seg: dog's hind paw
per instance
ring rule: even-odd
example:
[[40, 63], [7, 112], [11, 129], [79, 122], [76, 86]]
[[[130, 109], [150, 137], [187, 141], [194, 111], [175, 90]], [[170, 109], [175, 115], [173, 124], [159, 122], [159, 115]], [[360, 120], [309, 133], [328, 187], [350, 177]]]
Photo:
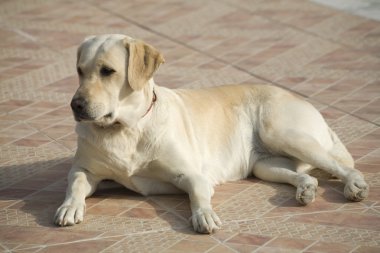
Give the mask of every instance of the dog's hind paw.
[[317, 188], [315, 185], [309, 184], [308, 185], [304, 185], [300, 187], [297, 188], [297, 191], [296, 198], [299, 203], [303, 205], [306, 205], [310, 203], [314, 202], [316, 194]]
[[194, 230], [199, 233], [209, 234], [215, 232], [215, 231], [220, 229], [222, 224], [219, 218], [213, 210], [208, 208], [204, 209], [200, 208], [194, 212], [191, 218], [191, 220]]
[[299, 203], [303, 205], [306, 205], [310, 203], [314, 202], [316, 196], [318, 183], [317, 179], [313, 177], [306, 175], [302, 175], [305, 177], [303, 177], [304, 182], [299, 184], [297, 187], [296, 198]]
[[368, 185], [361, 176], [359, 178], [359, 176], [354, 179], [347, 182], [344, 189], [344, 194], [346, 198], [352, 201], [361, 201], [365, 199], [368, 195], [369, 191], [369, 187]]

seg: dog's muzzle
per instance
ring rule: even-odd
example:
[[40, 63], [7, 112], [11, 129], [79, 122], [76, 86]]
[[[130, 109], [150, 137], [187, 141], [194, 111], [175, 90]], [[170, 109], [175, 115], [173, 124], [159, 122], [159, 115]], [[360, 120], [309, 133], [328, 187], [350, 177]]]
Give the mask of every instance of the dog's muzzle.
[[75, 120], [79, 121], [84, 120], [93, 120], [93, 117], [89, 114], [87, 110], [88, 106], [88, 102], [83, 98], [73, 98], [70, 105], [74, 114]]

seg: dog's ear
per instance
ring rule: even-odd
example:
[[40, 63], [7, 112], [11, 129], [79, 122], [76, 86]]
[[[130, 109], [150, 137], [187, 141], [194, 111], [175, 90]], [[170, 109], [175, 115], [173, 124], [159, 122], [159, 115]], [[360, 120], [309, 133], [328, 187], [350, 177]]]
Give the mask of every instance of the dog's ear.
[[141, 41], [136, 40], [132, 41], [125, 40], [125, 44], [129, 54], [127, 75], [128, 73], [128, 80], [130, 85], [133, 90], [138, 90], [142, 89], [145, 84], [151, 79], [154, 73], [163, 62], [164, 64], [164, 59], [161, 53], [153, 47]]

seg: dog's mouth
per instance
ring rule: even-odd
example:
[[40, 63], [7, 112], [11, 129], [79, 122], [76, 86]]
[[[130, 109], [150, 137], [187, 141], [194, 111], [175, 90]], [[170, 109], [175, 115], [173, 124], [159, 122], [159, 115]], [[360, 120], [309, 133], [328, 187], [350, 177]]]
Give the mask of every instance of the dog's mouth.
[[113, 117], [113, 113], [111, 112], [103, 116], [105, 119], [112, 119]]
[[73, 113], [75, 121], [83, 123], [92, 124], [93, 124], [98, 127], [103, 128], [108, 128], [114, 126], [120, 126], [121, 124], [116, 118], [116, 114], [112, 111], [105, 114], [101, 116], [95, 116], [90, 113], [86, 110], [77, 111], [73, 110]]
[[85, 113], [74, 113], [74, 116], [75, 120], [79, 122], [84, 121], [94, 122], [101, 121], [113, 121], [114, 119], [114, 114], [111, 112], [108, 113], [100, 117], [94, 117], [89, 115]]
[[94, 118], [89, 116], [89, 115], [82, 113], [74, 113], [74, 117], [77, 122], [88, 121], [93, 121], [96, 119]]
[[121, 124], [120, 122], [116, 120], [115, 114], [112, 112], [110, 112], [106, 114], [98, 119], [94, 120], [95, 125], [100, 126], [98, 127], [106, 128], [116, 126], [122, 125]]

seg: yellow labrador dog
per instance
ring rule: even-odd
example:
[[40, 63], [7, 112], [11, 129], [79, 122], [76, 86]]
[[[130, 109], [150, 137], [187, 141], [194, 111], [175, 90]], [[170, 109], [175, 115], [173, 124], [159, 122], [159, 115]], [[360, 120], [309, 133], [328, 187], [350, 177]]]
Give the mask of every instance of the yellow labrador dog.
[[311, 104], [279, 88], [265, 85], [238, 85], [201, 89], [168, 89], [155, 84], [152, 77], [164, 60], [160, 52], [144, 42], [122, 35], [101, 35], [87, 38], [78, 49], [77, 67], [80, 85], [70, 104], [77, 122], [78, 146], [73, 165], [68, 177], [68, 186], [65, 200], [56, 212], [55, 223], [61, 226], [73, 225], [84, 220], [85, 198], [94, 192], [98, 183], [105, 179], [113, 180], [142, 195], [186, 192], [190, 197], [192, 215], [191, 221], [195, 231], [202, 233], [210, 233], [220, 228], [221, 222], [210, 203], [214, 186], [223, 182], [245, 178], [250, 175], [272, 182], [288, 183], [296, 187], [296, 198], [303, 206], [314, 201], [318, 184], [317, 179], [307, 174], [310, 169], [320, 168], [342, 180], [345, 185], [344, 194], [347, 199], [361, 202], [368, 194], [368, 186], [360, 172], [354, 168], [353, 159], [335, 133], [329, 128], [320, 114]]

